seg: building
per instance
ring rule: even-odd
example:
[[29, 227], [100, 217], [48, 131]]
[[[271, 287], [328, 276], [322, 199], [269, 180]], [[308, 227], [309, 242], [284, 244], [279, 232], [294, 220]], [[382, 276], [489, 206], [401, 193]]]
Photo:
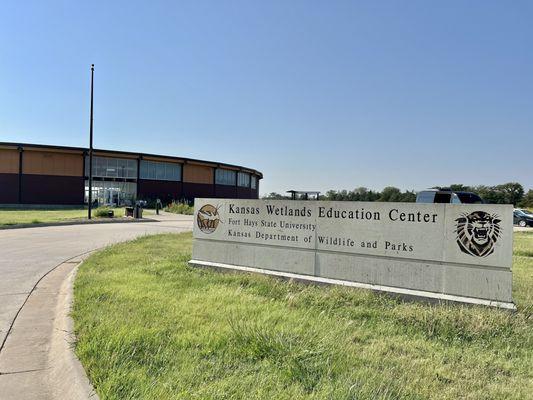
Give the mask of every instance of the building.
[[[208, 197], [252, 199], [258, 198], [259, 184], [262, 174], [255, 170], [239, 166], [209, 161], [197, 160], [187, 158], [138, 153], [93, 149], [93, 199], [97, 200], [99, 205], [127, 205], [136, 200], [154, 200], [159, 197], [164, 203], [173, 200], [192, 200], [196, 197]], [[0, 142], [0, 204], [82, 205], [87, 203], [88, 193], [89, 159], [87, 148], [18, 143]]]

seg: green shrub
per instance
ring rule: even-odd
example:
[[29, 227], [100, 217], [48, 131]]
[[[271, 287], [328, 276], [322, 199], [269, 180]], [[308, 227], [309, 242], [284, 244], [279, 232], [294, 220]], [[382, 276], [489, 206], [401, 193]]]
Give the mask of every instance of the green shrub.
[[185, 203], [175, 202], [173, 202], [166, 206], [164, 210], [168, 212], [179, 214], [192, 215], [194, 212], [194, 207], [191, 206]]
[[114, 211], [111, 208], [107, 207], [98, 207], [98, 208], [94, 210], [94, 215], [97, 217], [108, 217], [110, 211]]

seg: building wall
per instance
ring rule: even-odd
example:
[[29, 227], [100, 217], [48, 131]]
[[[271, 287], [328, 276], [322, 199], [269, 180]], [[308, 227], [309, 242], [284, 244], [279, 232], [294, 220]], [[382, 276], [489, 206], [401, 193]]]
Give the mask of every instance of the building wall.
[[26, 204], [53, 204], [70, 205], [83, 204], [84, 185], [83, 172], [83, 156], [81, 152], [67, 152], [47, 151], [31, 149], [24, 149], [22, 160], [22, 178], [21, 203]]
[[183, 191], [182, 198], [192, 201], [195, 197], [214, 197], [214, 167], [198, 164], [183, 164], [183, 174], [182, 178], [183, 182]]
[[0, 203], [9, 204], [13, 204], [18, 203], [19, 191], [19, 153], [18, 149], [0, 149]]
[[83, 174], [83, 158], [81, 153], [75, 154], [71, 154], [43, 151], [25, 150], [23, 156], [23, 174], [62, 176], [74, 176], [81, 177]]
[[237, 198], [244, 199], [251, 199], [253, 194], [253, 189], [252, 189], [248, 187], [237, 187]]
[[223, 185], [217, 184], [216, 187], [216, 197], [223, 198], [239, 198], [237, 191], [237, 187], [233, 185]]
[[[70, 205], [83, 204], [85, 191], [84, 149], [70, 148], [38, 147], [38, 145], [22, 145], [22, 175], [20, 171], [20, 155], [18, 144], [2, 143], [0, 147], [0, 204], [53, 204]], [[159, 198], [163, 201], [187, 199], [192, 200], [197, 197], [256, 198], [259, 190], [231, 185], [215, 184], [215, 171], [219, 164], [197, 161], [130, 154], [95, 151], [95, 155], [103, 157], [114, 157], [136, 159], [142, 159], [181, 164], [181, 182], [146, 179], [139, 179], [137, 187], [137, 197], [146, 199]], [[239, 168], [222, 166], [222, 169], [236, 170]]]
[[214, 197], [214, 185], [212, 184], [193, 183], [189, 182], [183, 182], [183, 195], [182, 197], [190, 201], [197, 197]]
[[19, 174], [10, 174], [0, 173], [0, 203], [7, 204], [15, 204], [19, 202]]
[[0, 149], [0, 173], [9, 174], [19, 174], [19, 153], [18, 149]]
[[182, 198], [182, 182], [181, 182], [150, 180], [141, 179], [139, 180], [137, 197], [140, 199], [155, 199], [159, 198], [163, 203], [167, 203], [172, 200], [177, 200]]
[[71, 205], [82, 205], [84, 200], [84, 178], [80, 176], [79, 177], [71, 176], [37, 175], [22, 175], [22, 199], [21, 203], [26, 204], [48, 204]]
[[212, 185], [214, 181], [214, 170], [212, 167], [200, 165], [188, 164], [183, 165], [183, 182], [202, 184], [207, 184]]

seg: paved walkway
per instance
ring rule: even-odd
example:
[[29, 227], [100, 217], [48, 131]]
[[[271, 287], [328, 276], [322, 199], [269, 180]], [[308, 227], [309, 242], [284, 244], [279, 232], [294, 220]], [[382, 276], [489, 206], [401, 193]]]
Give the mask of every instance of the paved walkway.
[[[159, 221], [137, 223], [59, 226], [4, 230], [0, 231], [0, 396], [2, 400], [11, 399], [37, 399], [58, 398], [56, 393], [47, 390], [46, 383], [50, 383], [49, 379], [50, 359], [46, 353], [52, 348], [50, 334], [47, 334], [54, 324], [55, 308], [59, 305], [60, 297], [68, 295], [61, 287], [71, 272], [86, 254], [111, 244], [132, 239], [140, 236], [168, 232], [184, 232], [192, 229], [192, 217], [164, 213], [159, 216], [149, 216]], [[32, 384], [37, 390], [29, 390]], [[40, 386], [33, 383], [40, 381]]]

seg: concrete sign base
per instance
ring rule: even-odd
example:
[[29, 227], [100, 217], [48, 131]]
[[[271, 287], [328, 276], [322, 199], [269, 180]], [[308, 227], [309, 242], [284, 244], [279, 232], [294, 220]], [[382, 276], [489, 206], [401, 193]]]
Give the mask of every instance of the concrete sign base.
[[196, 267], [204, 267], [225, 270], [234, 270], [251, 273], [257, 273], [292, 280], [311, 283], [333, 285], [338, 285], [384, 292], [404, 297], [432, 300], [437, 301], [466, 303], [470, 304], [501, 308], [516, 311], [516, 306], [511, 302], [502, 302], [475, 298], [423, 291], [386, 286], [361, 283], [342, 280], [318, 277], [256, 268], [194, 260], [190, 260], [189, 265]]

